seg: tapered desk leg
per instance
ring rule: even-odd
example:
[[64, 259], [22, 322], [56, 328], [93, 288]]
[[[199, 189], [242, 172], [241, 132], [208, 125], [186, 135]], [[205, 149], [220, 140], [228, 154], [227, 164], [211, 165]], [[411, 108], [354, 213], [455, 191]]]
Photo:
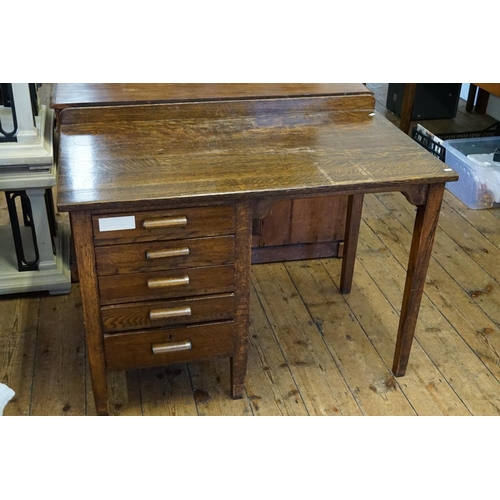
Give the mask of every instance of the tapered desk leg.
[[485, 114], [488, 106], [488, 104], [490, 93], [485, 90], [481, 88], [478, 88], [476, 103], [475, 107], [474, 109], [476, 113], [481, 114]]
[[72, 212], [70, 216], [76, 255], [80, 271], [79, 275], [85, 326], [86, 343], [90, 369], [93, 392], [97, 415], [108, 415], [108, 389], [106, 364], [104, 351], [103, 334], [100, 322], [100, 311], [95, 258], [93, 247], [93, 235], [91, 217], [89, 212]]
[[245, 389], [244, 385], [247, 365], [248, 351], [249, 310], [250, 294], [250, 276], [252, 231], [252, 207], [250, 202], [242, 202], [236, 206], [235, 258], [235, 338], [234, 353], [231, 359], [231, 372], [232, 398], [238, 399], [243, 397]]
[[351, 289], [359, 233], [362, 210], [364, 195], [362, 194], [348, 195], [348, 200], [346, 224], [344, 243], [344, 250], [342, 259], [342, 263], [340, 285], [340, 291], [344, 294], [350, 293]]
[[407, 134], [409, 133], [411, 118], [415, 100], [417, 83], [406, 83], [403, 97], [403, 101], [402, 105], [400, 123], [400, 129]]
[[393, 366], [393, 372], [396, 377], [405, 375], [413, 339], [429, 263], [445, 186], [444, 184], [434, 184], [429, 186], [429, 190], [426, 204], [418, 206], [414, 227], [402, 305]]
[[466, 111], [471, 112], [474, 110], [474, 105], [476, 97], [477, 87], [477, 86], [471, 83], [469, 88], [468, 97], [466, 103]]

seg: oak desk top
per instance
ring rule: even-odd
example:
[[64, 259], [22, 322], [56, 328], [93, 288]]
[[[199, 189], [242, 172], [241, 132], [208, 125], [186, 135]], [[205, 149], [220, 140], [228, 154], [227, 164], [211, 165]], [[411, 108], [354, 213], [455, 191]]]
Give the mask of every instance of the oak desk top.
[[123, 203], [129, 205], [189, 199], [196, 202], [223, 201], [233, 197], [302, 196], [354, 192], [361, 189], [365, 192], [398, 190], [401, 185], [447, 182], [458, 179], [456, 174], [377, 113], [372, 112], [368, 103], [364, 110], [344, 99], [326, 97], [314, 98], [245, 101], [116, 107], [107, 116], [104, 108], [68, 109], [61, 113], [61, 122], [58, 193], [58, 206], [61, 211], [115, 208]]

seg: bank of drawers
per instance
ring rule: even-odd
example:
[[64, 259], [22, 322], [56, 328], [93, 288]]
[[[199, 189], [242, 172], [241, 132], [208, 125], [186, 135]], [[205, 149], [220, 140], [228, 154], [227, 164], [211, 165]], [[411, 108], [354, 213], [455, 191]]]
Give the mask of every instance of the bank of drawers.
[[93, 216], [94, 246], [101, 307], [101, 317], [108, 370], [115, 370], [164, 364], [231, 355], [234, 341], [234, 292], [235, 216], [233, 207], [206, 207], [98, 215]]

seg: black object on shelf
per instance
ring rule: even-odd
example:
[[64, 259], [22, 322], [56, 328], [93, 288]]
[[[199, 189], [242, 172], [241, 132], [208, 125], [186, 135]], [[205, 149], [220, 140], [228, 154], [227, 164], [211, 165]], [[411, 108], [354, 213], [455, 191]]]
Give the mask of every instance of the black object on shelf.
[[[5, 191], [7, 206], [9, 212], [10, 222], [16, 254], [19, 272], [38, 270], [40, 258], [35, 226], [31, 202], [25, 190], [19, 190], [17, 191]], [[57, 227], [52, 190], [49, 188], [45, 190], [45, 206], [51, 235], [52, 251], [56, 256], [56, 245], [55, 238], [57, 234]], [[22, 223], [30, 230], [22, 232], [16, 204], [17, 198], [20, 202], [20, 210], [22, 217]], [[30, 257], [26, 256], [30, 253]]]
[[[0, 83], [0, 103], [5, 108], [10, 108], [12, 117], [13, 129], [9, 131], [4, 130], [0, 119], [0, 142], [17, 142], [18, 126], [17, 114], [16, 109], [12, 86], [12, 83]], [[36, 127], [36, 119], [35, 117], [39, 115], [39, 111], [37, 90], [41, 84], [29, 83], [30, 101], [32, 110], [33, 126]]]
[[13, 98], [12, 87], [12, 83], [2, 83], [0, 85], [2, 97], [3, 107], [11, 109], [13, 125], [13, 129], [9, 131], [3, 129], [2, 124], [0, 119], [0, 142], [17, 142], [18, 125], [14, 99]]
[[[35, 228], [33, 221], [33, 214], [30, 200], [25, 191], [7, 191], [5, 192], [10, 219], [14, 242], [18, 265], [19, 272], [38, 270], [39, 254]], [[31, 258], [27, 258], [25, 250], [16, 207], [16, 198], [19, 198], [21, 201], [23, 220], [25, 226], [30, 228], [31, 244], [32, 250], [34, 254]]]
[[[455, 118], [457, 111], [461, 87], [461, 83], [419, 83], [416, 87], [415, 98], [411, 118], [411, 120], [444, 119]], [[406, 83], [389, 83], [387, 97], [386, 108], [400, 118]]]

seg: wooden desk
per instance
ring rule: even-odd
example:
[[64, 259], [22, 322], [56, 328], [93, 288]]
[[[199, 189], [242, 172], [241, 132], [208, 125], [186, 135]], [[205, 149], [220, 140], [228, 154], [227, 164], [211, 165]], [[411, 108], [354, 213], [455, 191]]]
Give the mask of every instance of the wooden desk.
[[[166, 83], [148, 84], [127, 83], [121, 84], [95, 83], [58, 84], [54, 86], [51, 98], [51, 107], [55, 109], [57, 117], [62, 110], [75, 107], [113, 107], [119, 105], [141, 105], [167, 103], [244, 101], [262, 99], [319, 98], [329, 96], [339, 98], [351, 109], [373, 111], [375, 101], [372, 93], [361, 83], [287, 84], [278, 83], [268, 84], [170, 84]], [[347, 208], [347, 196], [283, 200], [274, 205], [267, 217], [252, 221], [252, 262], [257, 263], [314, 258], [341, 256]], [[328, 218], [328, 225], [321, 222]]]
[[[262, 217], [278, 200], [347, 194], [349, 200], [341, 278], [341, 293], [350, 293], [364, 193], [401, 191], [417, 209], [393, 366], [395, 376], [405, 375], [445, 184], [458, 176], [377, 113], [349, 109], [344, 100], [329, 96], [320, 98], [262, 99], [225, 103], [192, 103], [115, 108], [111, 114], [100, 108], [65, 110], [60, 115], [60, 173], [58, 187], [58, 208], [70, 212], [79, 270], [92, 383], [98, 414], [107, 414], [107, 371], [218, 357], [230, 357], [232, 394], [235, 399], [243, 395], [247, 360], [252, 219]], [[111, 230], [114, 216], [122, 229]]]

